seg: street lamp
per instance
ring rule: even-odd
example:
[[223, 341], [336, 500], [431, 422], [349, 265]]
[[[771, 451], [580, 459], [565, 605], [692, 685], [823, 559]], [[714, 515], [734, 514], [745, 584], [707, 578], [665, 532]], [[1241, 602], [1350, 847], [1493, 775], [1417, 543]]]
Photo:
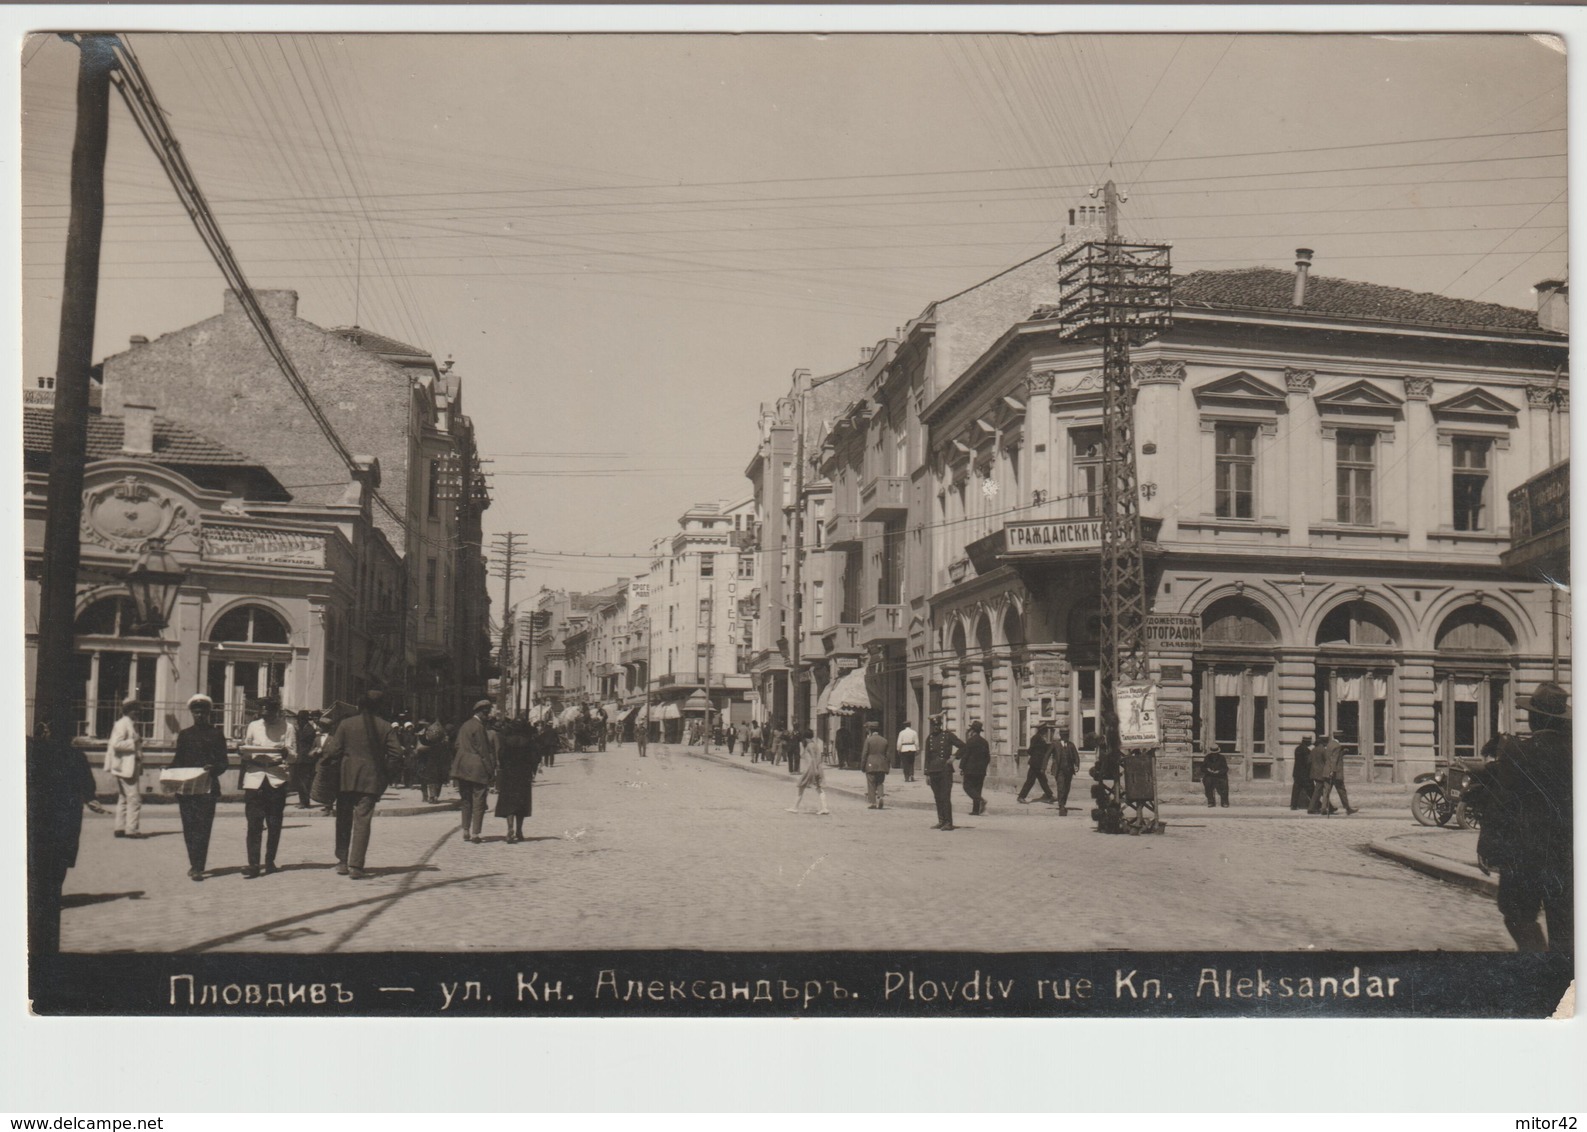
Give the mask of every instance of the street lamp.
[[125, 582], [134, 604], [140, 625], [155, 633], [167, 627], [181, 585], [188, 575], [175, 557], [166, 550], [163, 539], [153, 538], [146, 543], [144, 550], [125, 577]]

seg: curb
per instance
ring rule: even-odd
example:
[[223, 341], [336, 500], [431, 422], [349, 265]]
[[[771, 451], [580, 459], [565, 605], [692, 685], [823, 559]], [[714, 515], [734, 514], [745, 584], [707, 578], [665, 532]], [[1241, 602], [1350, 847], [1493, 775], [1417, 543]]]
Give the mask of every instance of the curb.
[[1496, 878], [1485, 875], [1476, 867], [1396, 845], [1386, 841], [1373, 841], [1368, 846], [1371, 852], [1433, 877], [1491, 896], [1498, 896], [1498, 882]]

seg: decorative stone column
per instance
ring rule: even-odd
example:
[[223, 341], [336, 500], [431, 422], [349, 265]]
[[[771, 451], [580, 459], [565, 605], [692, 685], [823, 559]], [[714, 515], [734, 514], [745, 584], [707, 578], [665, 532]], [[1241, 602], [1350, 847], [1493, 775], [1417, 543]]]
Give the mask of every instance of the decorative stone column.
[[1029, 459], [1031, 493], [1014, 503], [1019, 506], [1030, 504], [1035, 497], [1034, 492], [1043, 492], [1043, 498], [1049, 498], [1058, 491], [1053, 475], [1051, 396], [1054, 384], [1054, 373], [1050, 370], [1032, 371], [1026, 379], [1028, 398], [1026, 402], [1024, 432]]
[[[1427, 549], [1429, 528], [1438, 526], [1442, 518], [1436, 488], [1437, 477], [1428, 474], [1428, 460], [1403, 460], [1403, 488], [1407, 502], [1408, 549], [1414, 551]], [[1403, 380], [1407, 434], [1407, 453], [1437, 453], [1437, 446], [1430, 440], [1434, 425], [1430, 405], [1434, 382], [1431, 377], [1406, 376]], [[1385, 491], [1400, 488], [1383, 482], [1378, 490]]]
[[1316, 427], [1316, 415], [1311, 400], [1316, 385], [1315, 372], [1287, 367], [1284, 374], [1286, 394], [1286, 410], [1289, 420], [1286, 448], [1288, 469], [1284, 519], [1288, 526], [1288, 543], [1293, 546], [1309, 546], [1311, 523], [1323, 517], [1310, 511], [1308, 485], [1315, 483], [1320, 474], [1317, 462], [1320, 440]]

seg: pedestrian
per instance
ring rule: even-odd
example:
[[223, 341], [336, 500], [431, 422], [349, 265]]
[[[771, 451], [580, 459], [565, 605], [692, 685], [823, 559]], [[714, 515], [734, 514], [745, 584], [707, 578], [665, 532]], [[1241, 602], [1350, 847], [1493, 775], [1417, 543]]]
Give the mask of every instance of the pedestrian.
[[1214, 742], [1204, 756], [1202, 768], [1202, 781], [1206, 803], [1209, 808], [1228, 807], [1228, 763], [1219, 746]]
[[28, 945], [31, 955], [59, 953], [62, 891], [68, 871], [75, 866], [81, 839], [82, 811], [85, 805], [96, 814], [108, 813], [95, 799], [95, 782], [86, 754], [73, 744], [51, 742], [49, 726], [41, 720], [36, 725], [34, 735], [27, 737], [25, 756], [26, 829], [28, 880]]
[[140, 825], [142, 804], [140, 787], [141, 783], [143, 741], [140, 728], [140, 702], [134, 698], [122, 702], [120, 715], [112, 728], [104, 756], [103, 771], [110, 775], [117, 791], [113, 837], [141, 839]]
[[891, 754], [887, 740], [880, 734], [880, 725], [874, 721], [867, 721], [864, 726], [865, 736], [862, 746], [861, 759], [866, 778], [868, 808], [878, 810], [884, 808], [885, 783], [891, 764]]
[[647, 749], [649, 738], [650, 705], [648, 703], [637, 715], [635, 725], [635, 739], [639, 757], [647, 757]]
[[1068, 724], [1060, 722], [1057, 726], [1058, 736], [1051, 749], [1050, 756], [1053, 766], [1053, 779], [1060, 816], [1067, 816], [1067, 804], [1073, 779], [1078, 772], [1080, 764], [1079, 751], [1070, 739]]
[[990, 765], [991, 755], [989, 744], [983, 736], [983, 726], [979, 719], [971, 722], [960, 760], [963, 791], [972, 801], [971, 817], [986, 813], [986, 805], [983, 793], [983, 785]]
[[339, 721], [322, 753], [322, 763], [329, 763], [325, 773], [334, 773], [337, 786], [335, 834], [336, 872], [357, 881], [367, 877], [364, 867], [376, 806], [387, 785], [387, 770], [390, 760], [401, 753], [401, 744], [393, 725], [378, 714], [384, 699], [382, 690], [371, 688], [361, 695], [358, 712]]
[[[1484, 871], [1499, 871], [1498, 908], [1519, 951], [1548, 951], [1569, 955], [1574, 946], [1574, 907], [1572, 726], [1566, 689], [1549, 680], [1536, 686], [1528, 705], [1529, 737], [1497, 746], [1495, 763], [1473, 774], [1478, 787], [1467, 796], [1478, 808], [1481, 830], [1478, 843], [1478, 860]], [[1547, 930], [1537, 922], [1541, 910]]]
[[1045, 773], [1046, 766], [1051, 756], [1052, 748], [1049, 738], [1052, 728], [1051, 721], [1040, 721], [1029, 745], [1027, 754], [1028, 762], [1027, 777], [1017, 796], [1017, 802], [1028, 805], [1028, 794], [1034, 786], [1040, 785], [1042, 792], [1041, 801], [1050, 803], [1056, 800]]
[[897, 735], [895, 749], [906, 783], [914, 781], [916, 760], [919, 750], [919, 738], [917, 732], [907, 720]]
[[1294, 750], [1292, 768], [1292, 787], [1290, 805], [1292, 811], [1308, 809], [1312, 787], [1311, 772], [1312, 749], [1310, 736], [1303, 736], [1300, 742]]
[[412, 720], [405, 715], [401, 723], [398, 736], [402, 749], [402, 786], [411, 788], [419, 785], [417, 752], [419, 731]]
[[489, 788], [496, 778], [497, 766], [496, 750], [486, 723], [492, 708], [491, 700], [483, 699], [476, 703], [469, 719], [464, 722], [458, 733], [451, 774], [462, 796], [461, 823], [464, 841], [478, 843], [486, 810]]
[[736, 727], [729, 726], [726, 730], [725, 740], [727, 752], [729, 756], [733, 755], [738, 736]]
[[791, 728], [784, 734], [784, 748], [789, 774], [799, 774], [801, 769], [802, 739], [801, 732]]
[[318, 733], [314, 723], [315, 713], [306, 709], [297, 713], [293, 730], [292, 751], [287, 760], [290, 792], [296, 792], [298, 799], [295, 808], [306, 809], [312, 806], [310, 796], [315, 767], [316, 744]]
[[208, 695], [198, 694], [187, 700], [193, 723], [178, 733], [170, 766], [174, 768], [202, 768], [207, 774], [194, 785], [194, 792], [178, 794], [177, 800], [183, 835], [190, 867], [187, 875], [194, 881], [203, 881], [216, 807], [221, 790], [221, 778], [228, 768], [227, 742], [223, 731], [212, 723], [213, 702]]
[[602, 706], [595, 712], [595, 726], [598, 737], [598, 749], [601, 753], [607, 750], [608, 729], [608, 714]]
[[562, 737], [555, 724], [549, 720], [545, 722], [543, 731], [545, 739], [541, 754], [541, 767], [554, 767], [557, 754], [562, 742]]
[[953, 782], [952, 760], [956, 751], [964, 747], [964, 742], [951, 732], [946, 730], [944, 715], [932, 716], [924, 754], [924, 771], [934, 798], [939, 822], [934, 828], [944, 831], [953, 831], [955, 827], [952, 818], [951, 789]]
[[440, 719], [428, 724], [420, 735], [417, 753], [424, 802], [439, 803], [442, 789], [450, 769], [452, 750], [447, 728]]
[[532, 814], [533, 782], [539, 759], [538, 737], [526, 722], [515, 720], [503, 724], [501, 750], [498, 771], [498, 794], [494, 815], [507, 820], [507, 843], [516, 843], [523, 840], [523, 820]]
[[813, 730], [807, 729], [800, 735], [794, 736], [792, 740], [802, 747], [804, 770], [797, 784], [798, 793], [794, 806], [788, 808], [788, 812], [798, 813], [806, 790], [812, 788], [816, 789], [819, 806], [818, 815], [830, 814], [824, 789], [824, 769], [825, 757], [824, 744], [815, 737]]
[[319, 782], [323, 755], [332, 731], [332, 724], [329, 718], [322, 714], [314, 723], [313, 767], [314, 771], [312, 778], [310, 791], [311, 801], [322, 801], [322, 813], [327, 816], [335, 816], [335, 797], [336, 791], [334, 786], [327, 796], [328, 802], [314, 796], [314, 784]]
[[1310, 759], [1314, 786], [1308, 812], [1330, 817], [1335, 811], [1330, 797], [1331, 791], [1338, 791], [1340, 803], [1348, 816], [1358, 811], [1350, 806], [1343, 776], [1344, 750], [1341, 733], [1336, 730], [1331, 736], [1319, 737], [1320, 741], [1314, 748]]
[[260, 717], [248, 723], [240, 751], [239, 777], [245, 800], [247, 866], [242, 870], [243, 879], [253, 879], [261, 873], [261, 841], [265, 840], [263, 871], [270, 874], [279, 871], [275, 863], [282, 830], [284, 811], [289, 790], [287, 760], [296, 748], [295, 727], [282, 715], [280, 700], [272, 696], [261, 701]]

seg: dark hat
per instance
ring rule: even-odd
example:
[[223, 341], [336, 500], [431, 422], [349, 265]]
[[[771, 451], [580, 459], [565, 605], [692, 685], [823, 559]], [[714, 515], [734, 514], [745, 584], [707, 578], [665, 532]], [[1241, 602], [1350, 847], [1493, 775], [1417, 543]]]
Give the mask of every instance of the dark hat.
[[1562, 686], [1552, 681], [1545, 681], [1537, 685], [1528, 703], [1528, 710], [1544, 716], [1564, 720], [1570, 718], [1569, 713], [1568, 694]]
[[981, 721], [975, 720], [970, 723], [968, 729], [973, 732], [978, 732], [984, 729]]

